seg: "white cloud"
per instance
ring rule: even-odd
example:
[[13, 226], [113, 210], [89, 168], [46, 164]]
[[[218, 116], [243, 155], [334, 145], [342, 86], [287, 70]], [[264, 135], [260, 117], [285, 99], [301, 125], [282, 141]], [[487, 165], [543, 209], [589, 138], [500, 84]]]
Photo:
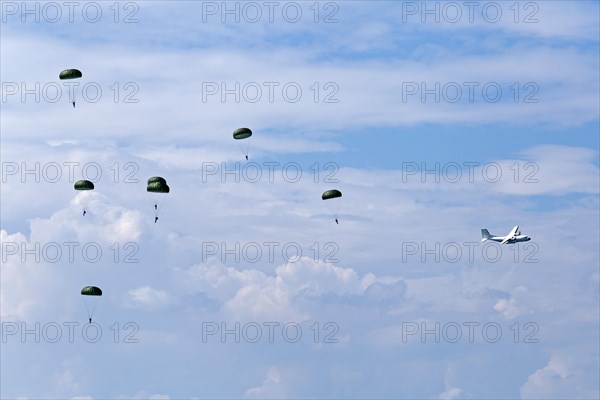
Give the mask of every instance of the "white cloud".
[[166, 291], [152, 288], [148, 286], [144, 286], [128, 291], [126, 297], [124, 304], [125, 307], [132, 308], [160, 309], [169, 306], [172, 302], [171, 296]]
[[[582, 365], [573, 364], [573, 357], [568, 357], [570, 361], [559, 355], [553, 355], [546, 366], [539, 369], [529, 376], [526, 383], [521, 386], [520, 391], [521, 398], [526, 399], [538, 399], [542, 398], [547, 399], [582, 398], [598, 398], [599, 390], [597, 384], [598, 380], [597, 371], [597, 358], [585, 370]], [[595, 378], [596, 386], [592, 385]]]
[[[0, 232], [0, 241], [2, 245], [2, 278], [0, 282], [2, 286], [0, 296], [0, 314], [4, 319], [28, 321], [44, 314], [44, 310], [49, 304], [38, 294], [44, 292], [44, 287], [55, 282], [50, 270], [44, 263], [36, 262], [35, 256], [39, 256], [40, 251], [35, 251], [36, 246], [21, 233], [8, 234], [3, 228]], [[23, 249], [32, 251], [29, 256], [24, 256]]]
[[449, 400], [454, 399], [464, 398], [463, 391], [459, 388], [453, 387], [446, 390], [439, 395], [438, 398], [441, 399]]
[[[169, 145], [175, 140], [210, 145], [231, 140], [232, 127], [248, 125], [259, 131], [275, 131], [265, 143], [265, 149], [295, 152], [296, 145], [304, 149], [319, 149], [319, 143], [294, 138], [289, 133], [317, 132], [375, 126], [408, 125], [423, 123], [463, 124], [504, 122], [526, 124], [577, 125], [594, 120], [598, 115], [598, 82], [596, 72], [598, 66], [595, 56], [576, 49], [546, 46], [500, 50], [493, 54], [449, 55], [432, 60], [389, 60], [383, 59], [314, 61], [308, 52], [303, 55], [260, 49], [220, 50], [197, 48], [159, 53], [142, 48], [102, 47], [91, 44], [85, 53], [89, 60], [87, 78], [104, 87], [105, 96], [96, 103], [82, 102], [74, 114], [69, 104], [41, 102], [35, 109], [36, 118], [31, 118], [30, 104], [20, 104], [20, 97], [10, 96], [1, 126], [7, 138], [19, 137], [47, 138], [49, 132], [39, 128], [37, 121], [42, 119], [60, 133], [63, 141], [80, 139], [83, 128], [86, 138], [123, 138], [155, 144]], [[57, 81], [55, 76], [48, 76], [49, 65], [38, 60], [39, 39], [15, 39], [11, 35], [3, 41], [3, 79], [10, 82]], [[479, 82], [476, 101], [469, 102], [467, 86], [463, 86], [462, 102], [422, 101], [420, 94], [403, 99], [407, 83], [441, 85], [453, 82]], [[116, 76], [139, 86], [138, 103], [115, 103], [110, 88], [115, 82], [114, 59], [132, 70]], [[542, 88], [533, 96], [540, 102], [533, 104], [514, 103], [510, 87], [516, 82], [523, 86], [530, 81]], [[501, 85], [503, 93], [502, 101], [493, 104], [484, 99], [481, 88], [491, 82]], [[283, 89], [289, 83], [301, 87], [302, 95], [297, 103], [290, 101]], [[239, 83], [239, 99], [222, 97], [221, 82], [230, 89]], [[261, 98], [254, 103], [254, 95], [247, 94], [248, 85], [260, 87]], [[153, 67], [151, 74], [135, 70], [141, 59]], [[44, 45], [63, 53], [66, 44], [58, 41]], [[269, 89], [264, 82], [278, 82], [272, 102]], [[178, 105], [165, 120], [163, 110], [172, 103]], [[218, 94], [207, 96], [207, 85], [218, 87]], [[30, 65], [29, 75], [24, 75], [20, 69], [21, 62]], [[315, 103], [315, 81], [320, 85], [320, 99]], [[328, 95], [339, 102], [326, 104], [323, 97]], [[114, 116], [98, 120], [93, 117], [100, 114]], [[282, 128], [288, 133], [284, 136], [278, 135]], [[336, 144], [325, 144], [329, 148], [335, 150]], [[205, 77], [191, 81], [190, 76]], [[198, 116], [198, 103], [203, 112]]]
[[[469, 197], [476, 196], [492, 197], [496, 194], [528, 196], [543, 195], [562, 195], [570, 193], [584, 193], [595, 194], [599, 193], [598, 182], [600, 170], [597, 164], [598, 151], [582, 147], [551, 145], [537, 145], [520, 152], [521, 158], [511, 160], [495, 159], [484, 161], [464, 160], [458, 159], [445, 163], [427, 163], [417, 160], [407, 160], [402, 163], [399, 170], [389, 170], [373, 171], [345, 167], [343, 173], [348, 182], [360, 182], [361, 187], [386, 187], [398, 191], [392, 193], [396, 199], [407, 191], [450, 191], [455, 192], [454, 196], [462, 196], [460, 192]], [[407, 205], [402, 204], [401, 210], [406, 210]], [[435, 173], [425, 174], [426, 169]]]
[[510, 175], [509, 179], [501, 179], [497, 184], [491, 185], [493, 190], [506, 194], [529, 195], [538, 195], [545, 194], [560, 195], [570, 193], [586, 193], [595, 194], [599, 193], [598, 180], [600, 173], [597, 163], [599, 155], [598, 151], [587, 148], [579, 147], [552, 145], [539, 145], [522, 151], [524, 160], [497, 161], [502, 171]]
[[265, 379], [261, 385], [247, 390], [244, 395], [245, 398], [258, 399], [270, 398], [277, 399], [282, 399], [287, 398], [284, 388], [285, 386], [282, 380], [280, 371], [276, 367], [272, 367], [267, 371]]
[[80, 390], [80, 385], [76, 380], [74, 376], [73, 371], [69, 369], [67, 369], [57, 376], [55, 378], [57, 390], [61, 392], [68, 392], [66, 393], [76, 392]]
[[444, 383], [445, 390], [438, 395], [438, 399], [450, 400], [457, 399], [462, 399], [471, 397], [460, 388], [455, 386], [453, 382], [456, 374], [455, 367], [450, 366], [445, 370]]
[[300, 321], [311, 318], [299, 301], [320, 301], [320, 297], [334, 295], [350, 301], [354, 296], [363, 296], [365, 301], [378, 305], [385, 301], [401, 301], [404, 294], [401, 278], [377, 277], [371, 273], [360, 276], [354, 269], [340, 267], [302, 257], [275, 268], [275, 276], [269, 275], [254, 269], [239, 270], [235, 268], [216, 264], [206, 265], [196, 265], [189, 268], [178, 270], [181, 280], [187, 291], [204, 293], [222, 303], [226, 312], [241, 319], [264, 316], [291, 318]]
[[79, 394], [83, 389], [80, 375], [79, 372], [82, 361], [80, 358], [73, 358], [62, 362], [62, 371], [53, 374], [53, 379], [57, 396], [58, 397], [71, 397]]
[[116, 399], [130, 399], [143, 400], [147, 399], [152, 400], [168, 400], [172, 397], [166, 394], [150, 394], [146, 391], [144, 390], [140, 390], [132, 396], [117, 396]]
[[521, 286], [517, 286], [511, 293], [510, 298], [503, 298], [499, 300], [494, 306], [494, 310], [502, 313], [506, 319], [513, 319], [519, 316], [528, 314], [524, 307], [524, 306], [519, 305], [519, 301], [522, 296], [527, 294], [527, 288]]

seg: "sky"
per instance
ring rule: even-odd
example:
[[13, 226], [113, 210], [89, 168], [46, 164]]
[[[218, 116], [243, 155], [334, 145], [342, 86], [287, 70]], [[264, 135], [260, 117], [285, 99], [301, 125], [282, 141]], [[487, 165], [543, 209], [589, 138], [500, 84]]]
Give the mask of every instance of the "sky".
[[[392, 399], [595, 399], [600, 397], [600, 75], [600, 5], [594, 1], [480, 2], [363, 1], [231, 2], [218, 1], [42, 2], [0, 1], [1, 146], [0, 397], [4, 399], [256, 399]], [[481, 228], [503, 237], [515, 226], [532, 240], [516, 244], [482, 243]], [[152, 176], [164, 177], [170, 193], [147, 193], [145, 186]], [[59, 80], [60, 71], [75, 68], [83, 73], [80, 79]], [[94, 182], [94, 191], [76, 191], [73, 184], [82, 178]], [[252, 129], [252, 137], [236, 141], [231, 133], [242, 126]], [[81, 296], [84, 286], [101, 287], [103, 296]], [[323, 191], [340, 189], [342, 198], [322, 200]]]

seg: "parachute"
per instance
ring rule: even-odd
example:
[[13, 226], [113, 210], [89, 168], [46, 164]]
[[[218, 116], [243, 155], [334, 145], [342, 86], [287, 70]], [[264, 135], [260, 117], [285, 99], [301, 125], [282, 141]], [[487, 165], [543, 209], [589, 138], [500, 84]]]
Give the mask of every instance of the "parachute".
[[166, 183], [158, 182], [153, 182], [147, 185], [147, 190], [148, 192], [159, 193], [168, 193], [170, 192], [170, 188]]
[[166, 180], [165, 179], [161, 177], [156, 176], [148, 179], [147, 184], [149, 185], [152, 183], [161, 182], [159, 183], [166, 184]]
[[[74, 69], [67, 69], [60, 72], [59, 77], [60, 80], [67, 80], [81, 78], [82, 74], [80, 70]], [[73, 107], [75, 107], [76, 99], [76, 91], [75, 87], [71, 87], [68, 89], [73, 89], [73, 92], [69, 91], [70, 102], [72, 103]]]
[[233, 133], [233, 138], [237, 140], [244, 139], [249, 137], [252, 136], [252, 131], [248, 128], [238, 128], [240, 129], [236, 129]]
[[325, 203], [327, 207], [334, 216], [336, 223], [338, 223], [339, 209], [340, 209], [342, 193], [339, 190], [333, 189], [325, 191], [322, 195], [322, 200], [326, 201]]
[[75, 190], [92, 190], [94, 189], [94, 185], [91, 181], [87, 180], [78, 180], [74, 185]]
[[[233, 138], [236, 140], [241, 140], [246, 139], [252, 136], [252, 131], [248, 128], [238, 128], [240, 129], [236, 129], [233, 133]], [[248, 155], [249, 145], [247, 142], [244, 146], [240, 143], [239, 143], [242, 151], [245, 155], [247, 161], [248, 159]]]
[[99, 287], [93, 286], [86, 286], [81, 289], [81, 295], [85, 297], [83, 297], [84, 304], [86, 308], [90, 322], [97, 306], [99, 301], [99, 297], [102, 296], [102, 291]]
[[[80, 180], [74, 183], [74, 189], [80, 191], [85, 191], [92, 190], [94, 189], [94, 185], [91, 181], [87, 180]], [[83, 215], [84, 217], [87, 211], [86, 210], [89, 200], [89, 196], [82, 194], [79, 200], [83, 207]]]
[[165, 179], [161, 177], [156, 176], [148, 179], [147, 192], [151, 194], [155, 212], [155, 223], [157, 222], [160, 211], [158, 206], [159, 204], [159, 198], [163, 195], [156, 195], [159, 194], [166, 194], [170, 192], [170, 188], [167, 183]]
[[81, 289], [81, 295], [92, 296], [100, 296], [102, 295], [102, 291], [99, 287], [93, 286], [85, 286], [85, 287]]
[[324, 192], [322, 195], [322, 200], [326, 200], [331, 199], [342, 197], [342, 193], [338, 190], [334, 189], [333, 190], [329, 190]]
[[59, 76], [60, 80], [81, 78], [82, 76], [82, 72], [76, 69], [67, 69], [60, 72]]

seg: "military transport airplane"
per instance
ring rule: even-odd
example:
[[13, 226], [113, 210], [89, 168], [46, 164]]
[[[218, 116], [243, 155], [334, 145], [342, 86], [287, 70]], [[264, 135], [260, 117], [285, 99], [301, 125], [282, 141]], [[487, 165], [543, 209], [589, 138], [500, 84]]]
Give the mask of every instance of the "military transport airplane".
[[518, 231], [518, 226], [515, 226], [508, 235], [503, 237], [501, 236], [494, 236], [489, 233], [487, 229], [481, 229], [482, 237], [481, 242], [488, 240], [499, 242], [502, 244], [508, 243], [510, 244], [518, 242], [525, 242], [531, 240], [531, 238], [525, 235], [521, 235], [521, 232]]

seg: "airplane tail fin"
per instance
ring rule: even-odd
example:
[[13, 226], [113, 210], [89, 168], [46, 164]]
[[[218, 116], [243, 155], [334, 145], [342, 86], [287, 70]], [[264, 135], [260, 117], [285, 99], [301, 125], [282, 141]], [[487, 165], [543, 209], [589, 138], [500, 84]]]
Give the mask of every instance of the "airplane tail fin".
[[481, 242], [482, 242], [489, 239], [492, 235], [491, 236], [487, 229], [481, 229], [482, 238]]

